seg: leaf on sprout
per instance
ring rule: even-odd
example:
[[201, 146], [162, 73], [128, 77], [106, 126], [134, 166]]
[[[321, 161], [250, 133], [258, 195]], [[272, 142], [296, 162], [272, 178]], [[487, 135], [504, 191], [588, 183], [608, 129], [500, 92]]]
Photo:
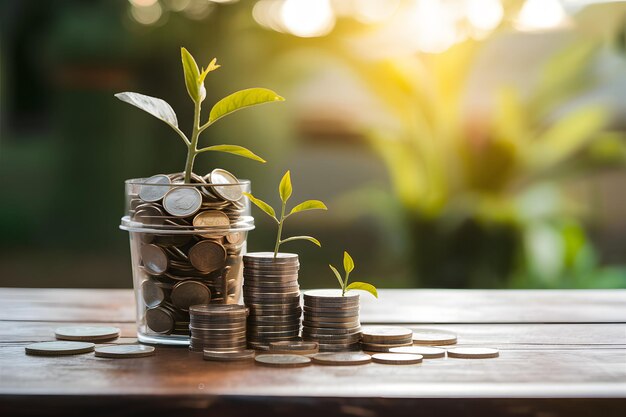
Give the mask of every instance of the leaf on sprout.
[[327, 210], [326, 205], [322, 201], [318, 200], [308, 200], [297, 205], [290, 211], [289, 215], [299, 212], [311, 210]]
[[211, 151], [215, 151], [229, 153], [233, 154], [254, 160], [265, 163], [266, 161], [246, 148], [236, 145], [215, 145], [200, 149], [199, 152]]
[[352, 258], [347, 251], [344, 251], [344, 257], [343, 259], [344, 269], [348, 275], [350, 273], [354, 270], [355, 265], [354, 262]]
[[343, 290], [344, 286], [344, 283], [342, 278], [339, 272], [333, 265], [329, 264], [330, 269], [332, 270], [338, 281], [342, 290]]
[[185, 85], [190, 96], [194, 102], [199, 102], [203, 101], [206, 95], [206, 91], [200, 77], [200, 73], [196, 61], [186, 48], [182, 47], [181, 50], [181, 57], [184, 73]]
[[216, 62], [217, 58], [213, 58], [213, 59], [205, 70], [203, 67], [199, 77], [199, 83], [203, 83], [208, 73], [220, 68], [220, 65], [216, 64]]
[[292, 185], [290, 177], [290, 171], [288, 170], [284, 175], [281, 180], [279, 186], [279, 193], [281, 200], [285, 204], [292, 194]]
[[122, 101], [141, 109], [166, 123], [171, 126], [178, 128], [177, 116], [172, 108], [168, 103], [161, 99], [133, 92], [124, 92], [115, 94], [115, 97]]
[[287, 238], [283, 240], [281, 240], [280, 244], [284, 243], [297, 240], [305, 240], [309, 241], [313, 243], [319, 247], [321, 247], [321, 243], [316, 238], [309, 236], [295, 236], [293, 237]]
[[368, 283], [362, 282], [353, 282], [346, 287], [346, 291], [353, 290], [362, 290], [368, 292], [376, 298], [378, 298], [378, 293], [376, 288], [372, 285]]
[[250, 201], [260, 209], [270, 216], [276, 221], [278, 222], [278, 219], [276, 217], [274, 209], [271, 206], [265, 202], [255, 197], [251, 194], [246, 192], [242, 193], [251, 200]]
[[284, 101], [284, 98], [269, 89], [261, 88], [252, 88], [250, 89], [240, 90], [222, 99], [215, 104], [211, 110], [208, 123], [210, 124], [227, 115], [238, 110], [248, 107], [276, 101]]

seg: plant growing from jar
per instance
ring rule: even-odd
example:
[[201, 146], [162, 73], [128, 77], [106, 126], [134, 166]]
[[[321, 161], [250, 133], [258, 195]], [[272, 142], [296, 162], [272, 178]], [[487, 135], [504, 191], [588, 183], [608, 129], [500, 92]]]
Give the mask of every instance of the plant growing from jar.
[[238, 110], [249, 107], [271, 102], [284, 101], [284, 99], [273, 91], [265, 88], [253, 88], [241, 90], [231, 94], [221, 99], [211, 108], [208, 120], [201, 124], [201, 115], [202, 103], [206, 97], [204, 82], [207, 75], [220, 67], [214, 58], [206, 68], [199, 68], [193, 56], [184, 47], [180, 49], [186, 89], [194, 105], [194, 119], [190, 138], [179, 128], [176, 114], [170, 105], [164, 100], [134, 92], [122, 92], [115, 95], [118, 99], [141, 109], [166, 123], [181, 137], [187, 148], [187, 154], [184, 172], [184, 183], [190, 183], [195, 159], [199, 154], [212, 151], [229, 153], [265, 163], [265, 160], [242, 146], [225, 144], [209, 146], [198, 149], [199, 135], [220, 119]]
[[330, 264], [329, 267], [337, 278], [341, 289], [341, 295], [345, 296], [346, 292], [353, 290], [362, 290], [368, 292], [376, 298], [378, 298], [377, 289], [371, 284], [364, 282], [356, 282], [349, 283], [349, 279], [350, 273], [355, 269], [355, 263], [353, 259], [347, 251], [344, 251], [343, 263], [345, 275], [342, 277], [337, 268]]
[[290, 171], [288, 170], [281, 179], [279, 186], [279, 195], [282, 202], [280, 212], [280, 216], [276, 216], [276, 211], [267, 203], [249, 193], [244, 193], [249, 199], [255, 205], [274, 220], [278, 226], [277, 231], [277, 235], [273, 254], [273, 258], [276, 259], [281, 245], [288, 242], [299, 240], [303, 240], [310, 241], [321, 248], [321, 243], [316, 238], [309, 236], [294, 236], [283, 239], [282, 236], [283, 227], [285, 220], [296, 213], [313, 210], [327, 210], [326, 204], [319, 200], [307, 200], [295, 206], [286, 215], [286, 208], [287, 202], [291, 196], [293, 189], [290, 176]]

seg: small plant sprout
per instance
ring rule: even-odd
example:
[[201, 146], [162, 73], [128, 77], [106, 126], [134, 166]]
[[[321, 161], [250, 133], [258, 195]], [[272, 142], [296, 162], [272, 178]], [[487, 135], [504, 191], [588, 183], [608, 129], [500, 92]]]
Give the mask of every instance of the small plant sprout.
[[194, 104], [194, 119], [191, 138], [187, 137], [178, 126], [177, 116], [172, 108], [168, 103], [161, 99], [133, 92], [123, 92], [114, 95], [119, 99], [143, 110], [166, 123], [180, 136], [188, 149], [184, 172], [184, 183], [190, 183], [195, 159], [198, 154], [209, 151], [226, 152], [265, 163], [263, 159], [246, 148], [235, 145], [217, 145], [205, 147], [198, 149], [198, 140], [201, 133], [221, 118], [241, 109], [270, 102], [284, 101], [283, 97], [268, 89], [262, 88], [253, 88], [241, 90], [221, 99], [211, 108], [208, 120], [201, 125], [201, 105], [206, 96], [204, 81], [207, 75], [220, 67], [214, 58], [206, 68], [199, 69], [194, 58], [185, 48], [181, 48], [181, 55], [185, 84], [189, 95]]
[[250, 200], [256, 206], [271, 217], [278, 225], [278, 229], [274, 252], [274, 258], [276, 258], [281, 244], [297, 240], [307, 240], [321, 247], [320, 242], [312, 236], [295, 236], [283, 239], [281, 238], [284, 221], [290, 216], [296, 213], [311, 210], [327, 210], [326, 206], [322, 201], [316, 200], [308, 200], [301, 203], [292, 208], [288, 215], [286, 213], [286, 204], [292, 193], [292, 185], [290, 177], [290, 171], [287, 171], [281, 180], [279, 186], [279, 194], [282, 202], [280, 216], [278, 219], [275, 211], [270, 205], [248, 193], [244, 193]]
[[329, 264], [330, 268], [336, 277], [339, 283], [342, 290], [342, 296], [345, 296], [346, 291], [355, 290], [361, 290], [366, 291], [373, 295], [376, 299], [378, 296], [377, 289], [372, 285], [368, 283], [362, 282], [355, 282], [348, 284], [349, 280], [349, 275], [355, 269], [355, 264], [352, 258], [347, 251], [344, 251], [344, 255], [343, 262], [345, 273], [345, 278], [342, 278], [340, 273], [334, 266]]

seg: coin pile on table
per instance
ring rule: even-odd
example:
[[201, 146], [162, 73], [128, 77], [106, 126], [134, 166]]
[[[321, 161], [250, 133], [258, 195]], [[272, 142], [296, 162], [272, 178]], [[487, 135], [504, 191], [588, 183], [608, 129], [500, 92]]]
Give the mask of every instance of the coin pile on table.
[[197, 352], [209, 351], [216, 352], [242, 351], [246, 349], [246, 317], [248, 313], [248, 309], [244, 306], [235, 304], [226, 305], [214, 304], [205, 304], [190, 306], [190, 350]]
[[245, 211], [244, 190], [237, 178], [225, 170], [216, 169], [204, 177], [194, 174], [191, 179], [195, 186], [183, 185], [183, 174], [156, 175], [145, 180], [129, 198], [129, 214], [133, 221], [153, 229], [163, 230], [163, 233], [132, 232], [133, 239], [138, 246], [139, 266], [146, 278], [141, 285], [141, 296], [147, 309], [145, 313], [146, 324], [151, 331], [161, 334], [188, 334], [189, 318], [188, 310], [191, 305], [209, 303], [237, 303], [240, 298], [241, 270], [241, 253], [245, 244], [246, 232], [231, 232], [233, 226], [239, 222]]
[[244, 277], [243, 296], [245, 305], [250, 309], [247, 325], [247, 338], [249, 347], [258, 350], [269, 350], [269, 343], [283, 341], [293, 341], [298, 339], [300, 331], [300, 319], [302, 311], [300, 304], [300, 293], [298, 281], [299, 260], [297, 254], [279, 253], [275, 259], [273, 253], [267, 252], [248, 253], [243, 256], [244, 270]]
[[363, 328], [361, 346], [364, 351], [375, 352], [388, 352], [392, 348], [407, 346], [412, 346], [413, 342], [413, 333], [411, 329], [395, 326], [367, 326]]
[[320, 352], [334, 352], [359, 350], [359, 342], [361, 338], [361, 330], [359, 318], [359, 295], [355, 293], [347, 293], [342, 297], [340, 291], [330, 290], [313, 290], [304, 292], [304, 314], [302, 336], [303, 340], [318, 342]]

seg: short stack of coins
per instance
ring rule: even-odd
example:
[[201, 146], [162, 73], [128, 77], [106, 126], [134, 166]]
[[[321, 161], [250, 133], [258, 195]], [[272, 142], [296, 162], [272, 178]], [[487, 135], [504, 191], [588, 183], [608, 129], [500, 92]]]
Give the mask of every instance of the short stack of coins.
[[192, 173], [192, 183], [208, 185], [184, 185], [182, 173], [156, 175], [147, 179], [135, 188], [133, 193], [129, 194], [129, 215], [133, 222], [152, 229], [163, 230], [163, 233], [133, 232], [132, 236], [137, 246], [139, 268], [144, 279], [141, 285], [141, 296], [146, 308], [144, 316], [147, 328], [153, 333], [189, 335], [189, 305], [211, 303], [231, 304], [239, 302], [241, 294], [242, 267], [241, 254], [245, 245], [246, 231], [231, 231], [245, 213], [244, 190], [236, 177], [223, 169], [216, 169], [204, 177]]
[[408, 346], [412, 346], [413, 342], [413, 333], [411, 329], [397, 326], [365, 326], [362, 331], [362, 340], [361, 342], [362, 350], [368, 352], [379, 352], [386, 353], [392, 348]]
[[355, 293], [346, 293], [344, 297], [339, 290], [313, 290], [304, 292], [304, 314], [302, 336], [303, 340], [319, 342], [319, 352], [335, 352], [356, 350], [360, 349], [361, 330], [359, 318], [359, 295]]
[[233, 304], [228, 305], [212, 304], [192, 305], [189, 310], [190, 314], [190, 322], [189, 329], [191, 334], [190, 341], [190, 350], [197, 352], [202, 352], [205, 350], [215, 352], [221, 352], [242, 351], [246, 349], [246, 318], [249, 310], [244, 306]]
[[279, 253], [275, 259], [274, 254], [269, 252], [248, 253], [243, 256], [244, 270], [244, 277], [243, 296], [245, 305], [251, 310], [248, 318], [247, 335], [249, 347], [258, 350], [268, 350], [271, 342], [299, 340], [302, 310], [300, 306], [300, 293], [298, 279], [299, 262], [297, 254]]

